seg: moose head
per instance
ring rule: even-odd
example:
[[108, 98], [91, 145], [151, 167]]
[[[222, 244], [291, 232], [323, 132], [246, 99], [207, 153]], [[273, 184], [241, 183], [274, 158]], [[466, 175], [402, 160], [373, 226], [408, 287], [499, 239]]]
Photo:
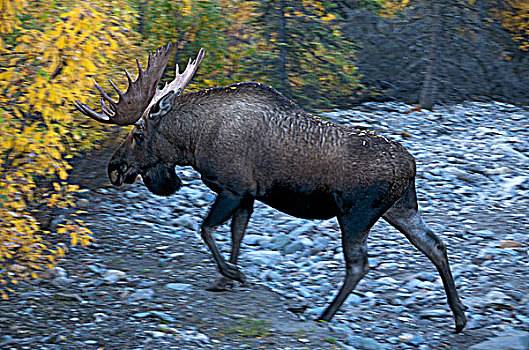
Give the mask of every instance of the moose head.
[[205, 50], [201, 48], [194, 62], [190, 59], [184, 72], [180, 74], [178, 63], [176, 67], [175, 79], [167, 84], [160, 90], [158, 86], [169, 59], [173, 47], [170, 43], [158, 49], [155, 53], [149, 52], [147, 69], [143, 70], [137, 58], [138, 74], [137, 79], [125, 69], [125, 73], [128, 80], [128, 89], [123, 93], [109, 78], [108, 80], [117, 93], [120, 99], [116, 102], [94, 81], [95, 86], [103, 97], [100, 101], [101, 107], [101, 113], [95, 111], [88, 106], [76, 100], [74, 104], [82, 113], [101, 123], [120, 125], [134, 125], [133, 129], [116, 151], [109, 162], [107, 171], [112, 184], [118, 186], [124, 183], [133, 183], [138, 175], [142, 176], [145, 184], [150, 191], [158, 195], [169, 196], [180, 188], [181, 182], [174, 170], [175, 163], [161, 156], [167, 148], [167, 140], [158, 132], [160, 117], [168, 113], [172, 108], [175, 98], [180, 95], [196, 72], [205, 55]]

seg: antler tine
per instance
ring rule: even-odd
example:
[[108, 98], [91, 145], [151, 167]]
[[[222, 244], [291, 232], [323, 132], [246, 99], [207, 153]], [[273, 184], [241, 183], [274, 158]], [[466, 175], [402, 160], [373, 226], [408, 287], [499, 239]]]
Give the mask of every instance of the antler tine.
[[123, 95], [123, 92], [120, 91], [118, 87], [114, 84], [112, 80], [109, 78], [108, 80], [109, 82], [116, 91], [120, 97]]
[[126, 68], [123, 68], [124, 71], [126, 75], [128, 82], [128, 86], [130, 86], [135, 79], [134, 74], [131, 72], [130, 74]]
[[113, 124], [108, 115], [104, 114], [98, 113], [91, 109], [88, 105], [81, 103], [77, 100], [75, 100], [74, 103], [75, 107], [81, 112], [86, 115], [99, 122], [107, 124]]
[[[136, 57], [136, 61], [138, 69], [138, 81], [141, 78], [143, 71], [138, 59]], [[151, 54], [149, 51], [149, 60], [150, 62], [150, 58]], [[147, 68], [149, 68], [148, 66]]]
[[[149, 68], [151, 66], [153, 57], [152, 51], [149, 51], [149, 55], [147, 63], [147, 68]], [[160, 48], [157, 48], [155, 52], [155, 55], [158, 55], [160, 52]]]
[[136, 61], [138, 68], [138, 74], [137, 79], [125, 69], [125, 73], [128, 81], [128, 85], [124, 94], [109, 78], [109, 82], [119, 96], [118, 102], [114, 101], [101, 87], [94, 79], [94, 85], [103, 97], [101, 101], [101, 113], [96, 112], [85, 104], [75, 101], [74, 105], [84, 114], [100, 122], [104, 123], [122, 125], [131, 125], [141, 118], [142, 114], [149, 105], [155, 94], [159, 82], [167, 65], [172, 48], [172, 43], [157, 49], [154, 54], [149, 52], [147, 69], [143, 69], [138, 59]]
[[116, 104], [115, 103], [112, 99], [99, 85], [95, 80], [95, 79], [92, 78], [92, 80], [94, 83], [94, 84], [104, 98], [105, 99], [112, 105]]
[[205, 56], [206, 52], [202, 47], [194, 61], [190, 58], [186, 67], [183, 73], [179, 74], [179, 66], [180, 65], [176, 64], [175, 69], [175, 79], [169, 83], [166, 83], [162, 90], [156, 89], [156, 93], [146, 110], [149, 111], [152, 106], [162, 97], [171, 91], [174, 91], [177, 96], [183, 91], [194, 75]]
[[114, 115], [115, 115], [115, 111], [108, 107], [102, 98], [100, 101], [101, 108], [104, 114], [108, 115], [110, 117]]

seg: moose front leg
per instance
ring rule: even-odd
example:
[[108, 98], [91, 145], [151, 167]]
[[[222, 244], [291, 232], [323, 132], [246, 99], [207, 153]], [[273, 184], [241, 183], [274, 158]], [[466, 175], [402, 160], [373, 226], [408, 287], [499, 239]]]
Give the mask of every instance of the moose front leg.
[[240, 196], [228, 191], [222, 191], [217, 197], [202, 225], [201, 230], [201, 236], [211, 252], [221, 274], [230, 279], [244, 283], [245, 279], [243, 274], [235, 264], [236, 260], [236, 255], [233, 263], [232, 261], [235, 251], [237, 255], [244, 230], [240, 233], [240, 238], [236, 244], [236, 249], [232, 246], [232, 258], [228, 263], [224, 258], [218, 249], [214, 238], [211, 234], [215, 227], [223, 223], [233, 216], [243, 203], [244, 197]]
[[[244, 236], [248, 222], [253, 211], [254, 198], [243, 198], [238, 209], [233, 214], [231, 222], [231, 239], [232, 237], [231, 253], [229, 261], [232, 264], [236, 266], [240, 247]], [[233, 279], [222, 276], [206, 288], [207, 290], [217, 292], [225, 291], [233, 286]]]
[[240, 246], [242, 242], [246, 229], [248, 222], [253, 211], [254, 198], [246, 198], [241, 201], [241, 205], [239, 207], [232, 216], [231, 227], [232, 246], [230, 260], [231, 264], [236, 264], [237, 262]]

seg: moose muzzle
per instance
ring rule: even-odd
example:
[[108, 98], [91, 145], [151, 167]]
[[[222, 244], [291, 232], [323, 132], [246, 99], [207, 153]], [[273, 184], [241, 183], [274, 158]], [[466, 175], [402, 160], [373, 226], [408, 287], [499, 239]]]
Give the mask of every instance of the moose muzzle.
[[125, 163], [120, 164], [111, 162], [108, 166], [107, 172], [111, 183], [116, 186], [120, 186], [121, 184], [126, 183], [130, 184], [133, 183], [138, 175], [138, 172], [134, 170]]

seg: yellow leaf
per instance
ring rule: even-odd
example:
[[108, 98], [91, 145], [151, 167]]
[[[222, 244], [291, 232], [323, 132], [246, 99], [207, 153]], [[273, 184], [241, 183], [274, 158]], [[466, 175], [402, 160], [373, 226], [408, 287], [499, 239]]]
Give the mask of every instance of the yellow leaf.
[[83, 66], [91, 73], [96, 71], [97, 69], [97, 68], [93, 63], [91, 60], [85, 59], [82, 62]]
[[55, 45], [57, 49], [61, 50], [65, 47], [66, 43], [66, 38], [65, 36], [61, 36], [56, 42]]

